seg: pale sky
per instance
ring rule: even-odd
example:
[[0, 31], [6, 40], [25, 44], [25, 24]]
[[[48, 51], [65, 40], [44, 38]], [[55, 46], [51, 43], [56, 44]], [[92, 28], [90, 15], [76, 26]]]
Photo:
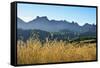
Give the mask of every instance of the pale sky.
[[51, 19], [58, 20], [65, 20], [71, 22], [73, 21], [78, 23], [80, 25], [84, 25], [86, 23], [92, 24], [96, 24], [96, 8], [94, 7], [83, 7], [69, 6], [59, 6], [53, 5], [55, 6], [50, 5], [46, 5], [34, 4], [22, 3], [18, 3], [17, 6], [17, 10], [18, 14], [17, 12], [18, 15], [17, 16], [22, 19], [22, 20], [26, 22], [30, 21], [34, 19], [38, 16], [42, 17], [43, 16], [47, 16], [49, 20], [53, 20]]

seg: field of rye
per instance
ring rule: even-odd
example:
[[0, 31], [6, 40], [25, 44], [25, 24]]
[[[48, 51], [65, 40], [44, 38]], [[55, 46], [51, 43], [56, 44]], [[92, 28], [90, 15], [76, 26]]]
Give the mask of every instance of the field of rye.
[[27, 40], [27, 42], [19, 41], [17, 43], [17, 64], [32, 64], [47, 63], [51, 63], [60, 62], [64, 62], [79, 61], [85, 61], [92, 60], [96, 60], [96, 43], [81, 43], [83, 42], [79, 43], [75, 42], [69, 43], [65, 41], [59, 40], [61, 41], [53, 40], [54, 41], [50, 40], [46, 40], [46, 42], [45, 43], [41, 43], [38, 39], [34, 40], [30, 39], [31, 40]]

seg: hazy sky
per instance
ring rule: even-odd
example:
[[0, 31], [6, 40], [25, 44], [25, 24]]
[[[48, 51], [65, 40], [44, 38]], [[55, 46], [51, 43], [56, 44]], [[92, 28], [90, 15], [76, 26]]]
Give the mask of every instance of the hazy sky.
[[34, 19], [34, 17], [35, 19], [37, 15], [38, 16], [42, 17], [43, 16], [47, 16], [49, 20], [55, 19], [56, 20], [65, 20], [70, 22], [74, 21], [78, 23], [80, 25], [82, 25], [86, 23], [95, 24], [96, 24], [96, 8], [82, 7], [68, 6], [59, 6], [45, 5], [29, 4], [23, 3], [25, 4], [21, 3], [16, 4], [18, 5], [17, 9], [18, 15], [18, 17], [25, 21], [26, 22], [27, 22]]

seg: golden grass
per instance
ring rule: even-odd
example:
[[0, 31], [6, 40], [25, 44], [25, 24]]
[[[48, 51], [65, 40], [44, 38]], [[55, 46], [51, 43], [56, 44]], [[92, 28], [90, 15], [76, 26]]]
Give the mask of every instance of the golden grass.
[[78, 43], [78, 44], [74, 42], [75, 43], [65, 43], [67, 42], [60, 40], [62, 41], [55, 41], [57, 40], [52, 41], [48, 41], [48, 40], [43, 44], [38, 40], [34, 40], [34, 41], [30, 39], [31, 40], [29, 40], [25, 43], [22, 41], [18, 41], [17, 46], [17, 64], [30, 64], [45, 63], [51, 63], [60, 62], [64, 62], [79, 61], [85, 61], [92, 60], [96, 60], [96, 43]]

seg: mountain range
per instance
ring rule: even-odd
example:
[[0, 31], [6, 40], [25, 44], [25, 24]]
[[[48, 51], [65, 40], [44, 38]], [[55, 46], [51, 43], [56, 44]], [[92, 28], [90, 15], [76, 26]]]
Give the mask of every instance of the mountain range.
[[54, 20], [50, 20], [45, 16], [41, 17], [37, 16], [36, 18], [28, 22], [25, 22], [19, 18], [17, 18], [17, 25], [18, 27], [17, 28], [26, 30], [33, 29], [37, 29], [46, 31], [51, 32], [58, 32], [64, 30], [69, 30], [75, 32], [84, 33], [85, 32], [92, 31], [96, 32], [96, 25], [92, 24], [85, 23], [83, 26], [81, 26], [77, 23], [73, 21], [71, 22], [69, 22], [65, 20], [59, 20], [61, 21]]
[[[24, 22], [22, 19], [18, 18], [17, 19], [17, 38], [20, 39], [26, 40], [30, 38], [31, 36], [31, 38], [35, 38], [34, 34], [38, 35], [38, 38], [41, 40], [45, 40], [47, 37], [52, 40], [54, 39], [61, 40], [61, 39], [64, 40], [68, 40], [68, 39], [72, 40], [79, 39], [80, 37], [84, 38], [82, 37], [87, 38], [92, 38], [90, 39], [96, 38], [96, 25], [92, 24], [85, 23], [83, 26], [81, 26], [77, 23], [73, 21], [74, 22], [69, 22], [65, 20], [59, 20], [61, 21], [54, 20], [50, 20], [45, 16], [41, 17], [37, 16], [36, 18], [28, 22]], [[52, 34], [53, 36], [50, 35]]]

